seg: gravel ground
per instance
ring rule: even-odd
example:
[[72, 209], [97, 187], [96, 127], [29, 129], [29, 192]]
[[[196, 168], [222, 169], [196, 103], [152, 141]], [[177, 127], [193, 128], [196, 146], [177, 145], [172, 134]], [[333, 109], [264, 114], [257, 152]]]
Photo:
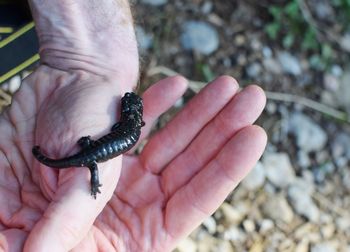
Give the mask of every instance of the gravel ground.
[[[350, 130], [348, 116], [350, 112], [350, 68], [348, 54], [350, 50], [350, 34], [337, 23], [337, 11], [326, 1], [305, 1], [314, 18], [310, 22], [326, 29], [322, 30], [323, 39], [337, 35], [337, 42], [326, 67], [321, 66], [314, 51], [302, 50], [297, 42], [287, 50], [281, 39], [272, 40], [266, 33], [266, 27], [272, 20], [267, 8], [271, 4], [282, 4], [289, 1], [220, 1], [198, 0], [189, 1], [141, 0], [132, 2], [142, 60], [141, 86], [143, 90], [154, 81], [177, 72], [192, 80], [190, 88], [176, 107], [161, 117], [156, 127], [160, 127], [203, 86], [203, 82], [209, 81], [221, 74], [233, 75], [243, 87], [251, 83], [257, 83], [267, 91], [268, 100], [266, 108], [258, 122], [268, 133], [269, 143], [262, 158], [250, 174], [226, 200], [219, 209], [178, 246], [177, 252], [281, 251], [316, 252], [350, 252], [350, 171], [349, 167], [350, 153]], [[4, 85], [0, 94], [0, 106], [8, 104], [12, 93], [18, 89], [21, 77], [17, 76]]]

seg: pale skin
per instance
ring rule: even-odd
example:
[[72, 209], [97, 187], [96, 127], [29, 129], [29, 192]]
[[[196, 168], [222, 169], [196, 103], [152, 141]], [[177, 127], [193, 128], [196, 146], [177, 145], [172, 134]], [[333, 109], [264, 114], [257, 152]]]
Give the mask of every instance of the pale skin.
[[[252, 125], [264, 108], [265, 98], [263, 91], [257, 86], [250, 86], [238, 92], [238, 83], [231, 77], [223, 76], [210, 83], [183, 108], [172, 121], [150, 138], [140, 155], [129, 153], [99, 165], [101, 192], [95, 201], [89, 192], [89, 170], [85, 168], [72, 168], [59, 171], [42, 165], [33, 158], [31, 151], [32, 145], [40, 145], [48, 156], [59, 158], [78, 151], [76, 143], [81, 136], [90, 135], [95, 138], [107, 133], [118, 117], [119, 101], [121, 96], [134, 88], [138, 77], [138, 54], [128, 4], [123, 1], [79, 0], [75, 1], [31, 0], [31, 4], [41, 45], [41, 66], [25, 80], [13, 99], [12, 105], [2, 114], [0, 121], [0, 251], [119, 251], [170, 251], [208, 216], [213, 213], [250, 170], [261, 156], [266, 144], [266, 134], [260, 127]], [[188, 86], [184, 77], [176, 76], [159, 81], [143, 94], [145, 126], [141, 138], [146, 138], [154, 121], [180, 98]], [[96, 29], [99, 34], [96, 39]]]

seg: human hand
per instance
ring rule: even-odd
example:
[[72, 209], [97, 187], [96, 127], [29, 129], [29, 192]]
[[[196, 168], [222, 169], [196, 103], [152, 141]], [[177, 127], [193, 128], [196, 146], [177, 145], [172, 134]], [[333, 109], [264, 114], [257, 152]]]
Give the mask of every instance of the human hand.
[[[69, 152], [81, 135], [100, 133], [103, 122], [113, 124], [108, 117], [98, 109], [104, 103], [97, 94], [95, 99], [86, 99], [100, 89], [82, 89], [86, 94], [81, 96], [76, 91], [77, 99], [72, 103], [60, 103], [58, 90], [45, 96], [45, 91], [50, 85], [40, 85], [46, 81], [35, 82], [41, 76], [33, 74], [26, 82], [14, 98], [13, 104], [0, 120], [0, 134], [4, 137], [0, 144], [1, 153], [0, 164], [2, 176], [0, 177], [2, 206], [1, 213], [1, 235], [0, 244], [4, 247], [9, 244], [9, 251], [21, 251], [24, 242], [26, 251], [66, 251], [75, 247], [72, 251], [170, 251], [179, 239], [185, 236], [205, 218], [212, 213], [254, 164], [261, 154], [266, 140], [264, 132], [256, 126], [250, 126], [261, 112], [265, 101], [262, 91], [255, 87], [248, 87], [236, 95], [237, 86], [231, 78], [222, 77], [209, 85], [199, 94], [163, 129], [152, 138], [139, 156], [125, 155], [123, 160], [121, 177], [115, 190], [121, 168], [121, 159], [117, 158], [100, 165], [99, 169], [103, 185], [101, 195], [94, 201], [89, 194], [89, 173], [87, 169], [70, 169], [59, 171], [40, 165], [31, 155], [32, 144], [39, 142], [52, 155], [62, 156]], [[143, 136], [148, 132], [153, 121], [179, 98], [186, 88], [186, 82], [178, 76], [160, 82], [146, 91], [143, 97], [145, 105], [144, 119], [146, 123]], [[97, 108], [88, 114], [81, 112], [87, 108], [92, 103]], [[54, 74], [45, 68], [38, 71], [49, 71], [45, 78], [53, 78]], [[61, 96], [66, 97], [66, 93], [62, 92]], [[91, 123], [91, 118], [97, 120]]]
[[[59, 171], [40, 165], [32, 156], [31, 149], [34, 144], [39, 144], [51, 157], [62, 157], [75, 151], [76, 141], [83, 135], [101, 136], [105, 133], [115, 121], [120, 96], [133, 88], [136, 82], [138, 66], [136, 44], [132, 35], [132, 23], [127, 23], [121, 34], [112, 29], [107, 29], [108, 38], [101, 36], [97, 40], [93, 37], [98, 30], [91, 26], [83, 27], [90, 19], [107, 20], [94, 16], [90, 11], [92, 1], [60, 1], [61, 9], [51, 5], [59, 1], [30, 0], [41, 44], [41, 60], [47, 66], [42, 66], [26, 80], [14, 98], [11, 106], [0, 119], [0, 133], [2, 137], [0, 144], [0, 193], [3, 206], [0, 210], [0, 247], [10, 251], [22, 251], [25, 243], [24, 251], [66, 251], [72, 249], [78, 251], [116, 250], [157, 251], [169, 250], [210, 212], [214, 210], [227, 193], [251, 167], [263, 149], [265, 136], [260, 129], [248, 127], [260, 113], [264, 103], [264, 98], [260, 90], [249, 91], [245, 98], [235, 98], [229, 103], [236, 90], [232, 81], [221, 79], [215, 83], [224, 83], [222, 89], [212, 83], [205, 95], [198, 95], [191, 104], [208, 104], [208, 113], [199, 112], [200, 116], [190, 125], [188, 113], [193, 113], [195, 105], [190, 105], [165, 129], [152, 138], [139, 158], [126, 155], [122, 164], [121, 156], [99, 166], [102, 194], [94, 201], [89, 194], [89, 171], [85, 169], [70, 169]], [[143, 128], [145, 135], [153, 121], [179, 98], [185, 89], [185, 81], [179, 77], [160, 82], [145, 93], [145, 119], [148, 128]], [[237, 180], [227, 181], [221, 176], [209, 176], [212, 181], [221, 184], [217, 187], [218, 199], [205, 199], [212, 191], [205, 187], [209, 179], [200, 187], [200, 175], [207, 176], [204, 171], [212, 171], [209, 160], [216, 155], [225, 159], [236, 149], [239, 153], [237, 159], [227, 160], [243, 167], [231, 173]], [[227, 114], [233, 113], [229, 118], [239, 118], [239, 124], [223, 123], [224, 129], [213, 144], [214, 148], [202, 148], [200, 134], [195, 137], [209, 121], [221, 121], [220, 109], [224, 107]], [[181, 152], [191, 142], [190, 146], [200, 146], [198, 164], [186, 159], [186, 151]], [[166, 144], [168, 132], [173, 133], [178, 141], [176, 146], [164, 147], [161, 143]], [[239, 107], [238, 103], [226, 109], [235, 100], [247, 101], [235, 114], [233, 107]], [[101, 16], [115, 17], [106, 10], [114, 10], [107, 7], [101, 9], [97, 7]], [[64, 8], [78, 6], [79, 2], [87, 5], [86, 11], [79, 12], [79, 8]], [[241, 128], [245, 128], [224, 146], [225, 141]], [[49, 8], [50, 15], [37, 13]], [[186, 170], [184, 165], [192, 163], [193, 169]], [[234, 141], [241, 141], [239, 151], [235, 146]], [[121, 181], [115, 191], [122, 167]], [[193, 177], [194, 183], [183, 184]], [[76, 17], [83, 17], [83, 22], [77, 22]], [[194, 213], [198, 205], [200, 210], [200, 214]], [[247, 159], [240, 153], [247, 151]], [[173, 170], [179, 166], [179, 175]], [[194, 200], [185, 198], [198, 195]], [[114, 3], [126, 1], [111, 1], [112, 7]], [[184, 132], [186, 139], [180, 138]], [[105, 27], [100, 23], [97, 28]], [[211, 137], [206, 140], [212, 142]]]

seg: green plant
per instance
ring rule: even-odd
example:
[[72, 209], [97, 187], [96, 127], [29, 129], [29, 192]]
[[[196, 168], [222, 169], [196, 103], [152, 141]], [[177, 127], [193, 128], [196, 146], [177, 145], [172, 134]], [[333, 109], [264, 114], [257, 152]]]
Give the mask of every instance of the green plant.
[[[269, 38], [273, 40], [280, 40], [284, 48], [289, 49], [293, 48], [297, 50], [301, 50], [306, 52], [311, 55], [310, 60], [311, 66], [312, 66], [319, 70], [323, 70], [329, 66], [333, 56], [333, 50], [331, 46], [328, 42], [320, 41], [317, 36], [318, 35], [315, 27], [310, 24], [305, 18], [300, 7], [298, 0], [289, 0], [283, 5], [271, 5], [268, 10], [273, 20], [265, 27], [265, 31]], [[332, 1], [347, 2], [349, 5], [349, 11], [350, 9], [350, 0], [334, 0]]]

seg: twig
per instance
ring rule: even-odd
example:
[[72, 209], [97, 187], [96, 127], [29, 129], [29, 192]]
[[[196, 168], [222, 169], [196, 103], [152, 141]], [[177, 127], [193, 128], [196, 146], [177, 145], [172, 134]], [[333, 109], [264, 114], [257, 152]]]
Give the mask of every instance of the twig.
[[278, 92], [265, 91], [265, 93], [268, 99], [272, 100], [288, 102], [299, 104], [319, 112], [327, 115], [336, 119], [350, 123], [350, 121], [346, 112], [340, 111], [326, 105], [307, 98], [291, 94], [287, 94]]
[[[161, 74], [167, 76], [173, 76], [178, 75], [180, 74], [171, 69], [164, 66], [156, 66], [154, 67], [149, 69], [149, 70], [147, 73], [148, 76], [152, 76], [154, 75]], [[189, 80], [189, 85], [190, 89], [196, 93], [197, 93], [207, 84], [204, 82]]]
[[[350, 123], [347, 113], [340, 111], [321, 103], [315, 101], [308, 98], [302, 97], [296, 95], [277, 92], [265, 91], [267, 99], [272, 100], [300, 104], [306, 107], [329, 116], [330, 117], [349, 123]], [[167, 76], [179, 75], [180, 74], [171, 69], [164, 66], [156, 66], [148, 70], [147, 75], [150, 76], [160, 74]], [[189, 88], [197, 94], [207, 83], [203, 82], [189, 80]]]

